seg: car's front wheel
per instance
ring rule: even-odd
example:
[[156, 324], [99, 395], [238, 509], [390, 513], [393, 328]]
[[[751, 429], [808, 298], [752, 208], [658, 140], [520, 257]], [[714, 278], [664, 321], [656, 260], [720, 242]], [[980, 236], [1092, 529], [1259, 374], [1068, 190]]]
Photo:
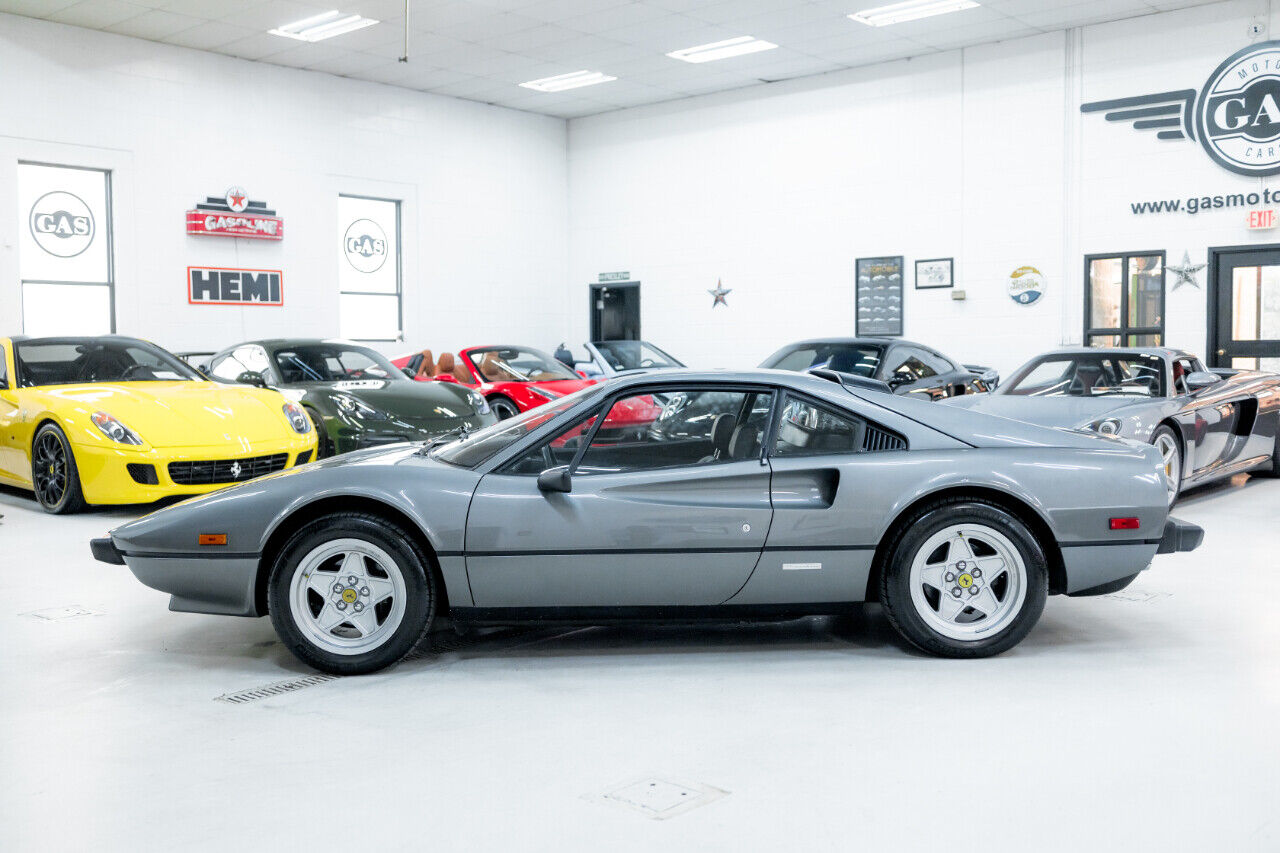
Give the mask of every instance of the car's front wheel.
[[881, 577], [880, 598], [890, 622], [905, 639], [926, 652], [947, 657], [966, 658], [996, 655], [1013, 647], [1033, 628], [1042, 611], [1049, 591], [1046, 555], [1033, 534], [1021, 520], [999, 506], [976, 500], [944, 502], [927, 509], [910, 522], [892, 550]]
[[58, 514], [74, 513], [84, 509], [86, 505], [73, 452], [65, 434], [56, 424], [47, 423], [38, 430], [33, 442], [31, 460], [33, 488], [38, 501], [47, 512]]
[[503, 396], [496, 396], [489, 399], [490, 406], [493, 412], [500, 421], [514, 417], [519, 413], [519, 409], [513, 401]]
[[434, 578], [426, 556], [407, 532], [379, 516], [340, 512], [314, 520], [295, 533], [281, 551], [268, 580], [269, 608], [272, 622], [282, 641], [297, 657], [317, 669], [334, 674], [362, 674], [379, 670], [400, 660], [425, 636], [435, 611], [436, 595]]

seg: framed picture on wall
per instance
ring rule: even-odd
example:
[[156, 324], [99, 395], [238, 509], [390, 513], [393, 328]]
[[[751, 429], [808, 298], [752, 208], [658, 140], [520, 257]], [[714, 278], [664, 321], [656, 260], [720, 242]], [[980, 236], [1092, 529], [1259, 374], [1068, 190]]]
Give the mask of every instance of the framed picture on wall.
[[901, 336], [903, 332], [903, 256], [882, 256], [856, 259], [855, 313], [855, 327], [857, 336]]
[[915, 289], [951, 288], [953, 284], [953, 258], [915, 260]]

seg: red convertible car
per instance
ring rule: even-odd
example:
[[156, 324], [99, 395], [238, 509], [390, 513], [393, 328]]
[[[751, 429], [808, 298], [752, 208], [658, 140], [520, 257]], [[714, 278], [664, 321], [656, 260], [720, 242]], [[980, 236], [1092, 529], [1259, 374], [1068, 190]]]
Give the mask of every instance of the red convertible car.
[[[418, 381], [456, 382], [475, 389], [484, 395], [499, 420], [508, 418], [594, 384], [595, 380], [585, 379], [545, 352], [525, 346], [481, 346], [460, 350], [457, 355], [445, 351], [435, 360], [430, 349], [396, 359], [392, 362]], [[616, 409], [603, 426], [611, 433], [623, 435], [636, 429], [647, 429], [662, 413], [662, 408], [651, 403], [647, 406], [630, 405], [622, 419]]]

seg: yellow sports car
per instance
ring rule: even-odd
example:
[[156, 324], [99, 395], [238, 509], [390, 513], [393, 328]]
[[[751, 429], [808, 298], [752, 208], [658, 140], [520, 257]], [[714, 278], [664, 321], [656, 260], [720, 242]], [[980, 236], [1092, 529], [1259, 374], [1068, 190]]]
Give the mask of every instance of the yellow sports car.
[[124, 504], [150, 502], [166, 496], [200, 494], [310, 461], [316, 449], [316, 435], [303, 408], [272, 390], [212, 383], [173, 355], [145, 341], [119, 336], [100, 337], [0, 338], [0, 483], [34, 490], [39, 503], [51, 513], [75, 512], [88, 504]]

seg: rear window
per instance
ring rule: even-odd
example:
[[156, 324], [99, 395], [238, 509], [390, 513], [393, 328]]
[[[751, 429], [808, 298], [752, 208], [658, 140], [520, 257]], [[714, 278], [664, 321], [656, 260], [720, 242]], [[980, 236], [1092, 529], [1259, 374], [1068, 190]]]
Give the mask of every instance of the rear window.
[[884, 347], [862, 344], [802, 344], [773, 355], [761, 367], [801, 372], [816, 368], [823, 368], [869, 378], [876, 377], [884, 352]]

